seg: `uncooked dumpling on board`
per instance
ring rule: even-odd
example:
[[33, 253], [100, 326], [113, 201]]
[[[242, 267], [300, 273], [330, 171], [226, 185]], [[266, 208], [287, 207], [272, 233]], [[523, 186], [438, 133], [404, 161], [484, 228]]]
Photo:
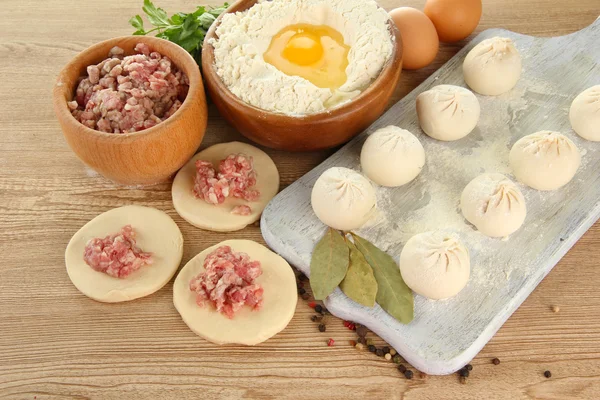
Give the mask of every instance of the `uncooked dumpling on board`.
[[470, 275], [470, 257], [467, 249], [454, 234], [442, 231], [433, 231], [418, 234], [409, 239], [401, 253], [399, 265], [403, 280], [416, 293], [433, 300], [443, 299], [455, 296], [466, 286]]
[[521, 57], [512, 40], [508, 38], [494, 37], [483, 41], [474, 47], [467, 55], [463, 64], [463, 70], [464, 80], [471, 89], [480, 94], [493, 96], [502, 94], [512, 89], [517, 83], [521, 75], [522, 66]]
[[461, 195], [461, 209], [464, 217], [483, 234], [492, 237], [505, 237], [517, 231], [522, 225], [526, 216], [526, 205], [524, 197], [517, 185], [503, 175], [496, 173], [484, 173], [475, 178], [466, 186]]
[[390, 126], [380, 129], [370, 135], [363, 145], [361, 152], [361, 166], [366, 176], [374, 182], [382, 186], [393, 187], [401, 186], [415, 179], [422, 169], [425, 162], [425, 153], [423, 147], [417, 138], [410, 131], [394, 126]]
[[534, 189], [545, 191], [556, 190], [571, 181], [580, 166], [581, 158], [578, 148], [569, 138], [557, 132], [547, 131], [541, 131], [522, 138], [515, 143], [509, 154], [509, 162], [514, 175], [522, 183]]
[[569, 115], [570, 121], [573, 129], [578, 135], [587, 140], [592, 141], [600, 141], [600, 85], [596, 85], [585, 90], [576, 97], [572, 103]]
[[418, 95], [416, 102], [416, 109], [420, 125], [423, 131], [432, 138], [443, 141], [452, 141], [460, 139], [466, 136], [476, 127], [480, 114], [480, 106], [478, 100], [472, 92], [465, 88], [452, 85], [439, 85]]
[[357, 172], [347, 168], [339, 167], [334, 167], [325, 171], [316, 181], [311, 194], [311, 203], [316, 216], [325, 224], [335, 229], [347, 231], [360, 228], [371, 216], [376, 204], [375, 190], [369, 180]]

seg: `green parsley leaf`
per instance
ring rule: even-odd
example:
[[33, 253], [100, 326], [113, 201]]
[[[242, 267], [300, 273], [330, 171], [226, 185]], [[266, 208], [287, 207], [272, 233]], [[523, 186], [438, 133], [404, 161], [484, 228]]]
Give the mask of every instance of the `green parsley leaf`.
[[144, 0], [144, 5], [142, 8], [146, 14], [151, 24], [157, 27], [167, 27], [170, 25], [167, 14], [163, 9], [155, 7], [151, 0]]

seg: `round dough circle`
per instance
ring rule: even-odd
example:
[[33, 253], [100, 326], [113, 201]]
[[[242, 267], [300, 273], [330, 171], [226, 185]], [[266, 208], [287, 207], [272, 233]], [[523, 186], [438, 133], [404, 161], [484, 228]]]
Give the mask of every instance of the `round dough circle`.
[[[173, 297], [174, 305], [184, 321], [194, 333], [215, 344], [232, 344], [253, 345], [263, 342], [283, 330], [294, 316], [297, 300], [296, 278], [289, 264], [282, 258], [265, 247], [253, 241], [247, 240], [228, 240], [204, 250], [189, 261], [182, 269], [175, 280], [173, 288]], [[203, 264], [206, 257], [212, 251], [221, 246], [230, 246], [233, 251], [247, 253], [251, 259], [260, 261], [263, 272], [255, 281], [264, 288], [263, 306], [260, 310], [255, 311], [245, 306], [235, 314], [234, 318], [230, 319], [216, 310], [212, 305], [208, 304], [203, 307], [199, 307], [196, 302], [196, 294], [189, 289], [189, 282], [204, 270]]]
[[[191, 224], [202, 229], [219, 232], [228, 232], [240, 230], [257, 221], [266, 206], [279, 190], [279, 173], [273, 161], [265, 152], [251, 145], [239, 142], [232, 142], [214, 145], [195, 155], [177, 174], [172, 184], [172, 198], [175, 209], [181, 217]], [[260, 196], [257, 201], [249, 202], [239, 198], [229, 197], [221, 204], [216, 205], [210, 204], [201, 199], [196, 198], [193, 193], [194, 181], [196, 174], [195, 162], [200, 159], [211, 162], [217, 168], [220, 161], [230, 155], [239, 153], [253, 157], [255, 171], [257, 175], [257, 182], [254, 188], [260, 191]], [[231, 214], [232, 209], [239, 205], [249, 205], [253, 212], [247, 216]]]
[[416, 101], [416, 108], [420, 125], [424, 132], [432, 138], [443, 141], [452, 141], [460, 139], [466, 136], [476, 127], [480, 114], [480, 105], [475, 95], [468, 89], [452, 85], [439, 85], [418, 95]]
[[371, 216], [376, 204], [376, 198], [375, 191], [372, 185], [364, 176], [353, 170], [341, 167], [333, 167], [325, 171], [317, 180], [312, 190], [311, 199], [312, 207], [317, 217], [325, 224], [335, 229], [347, 231], [360, 228]]
[[422, 169], [425, 162], [425, 153], [423, 147], [417, 138], [410, 131], [394, 126], [389, 126], [378, 130], [369, 136], [362, 147], [361, 156], [361, 166], [366, 176], [379, 185], [391, 187], [401, 186], [415, 179]]
[[441, 231], [433, 231], [415, 235], [407, 242], [402, 251], [399, 264], [402, 277], [406, 284], [416, 293], [428, 298], [436, 300], [448, 298], [457, 295], [466, 285], [470, 275], [470, 259], [468, 250], [453, 234]]
[[570, 121], [573, 129], [578, 135], [587, 140], [592, 141], [600, 141], [600, 85], [596, 85], [584, 91], [577, 96], [572, 103], [569, 115]]
[[[82, 227], [72, 238], [67, 246], [65, 254], [65, 260], [67, 272], [72, 282], [81, 293], [95, 300], [102, 302], [120, 302], [132, 300], [149, 295], [159, 290], [172, 278], [180, 264], [183, 253], [183, 237], [178, 227], [171, 217], [159, 210], [153, 208], [131, 205], [110, 210], [97, 216]], [[92, 269], [83, 259], [85, 247], [89, 240], [95, 238], [103, 238], [109, 235], [119, 232], [122, 227], [128, 224], [132, 226], [136, 234], [136, 244], [144, 251], [153, 253], [153, 264], [144, 266], [125, 278], [116, 278]]]
[[486, 173], [480, 175], [471, 181], [464, 189], [461, 196], [461, 209], [464, 217], [483, 234], [492, 237], [505, 237], [517, 231], [522, 225], [526, 216], [526, 205], [524, 197], [519, 188], [510, 180], [502, 174], [494, 173]]
[[579, 168], [581, 161], [579, 150], [571, 140], [558, 132], [546, 131], [541, 131], [522, 138], [515, 143], [509, 154], [509, 162], [514, 175], [522, 183], [534, 189], [545, 191], [555, 190], [570, 182]]
[[520, 78], [522, 68], [521, 57], [510, 38], [496, 37], [484, 40], [473, 48], [467, 55], [463, 64], [463, 70], [464, 80], [471, 89], [480, 94], [493, 96], [502, 94], [512, 89], [517, 83]]

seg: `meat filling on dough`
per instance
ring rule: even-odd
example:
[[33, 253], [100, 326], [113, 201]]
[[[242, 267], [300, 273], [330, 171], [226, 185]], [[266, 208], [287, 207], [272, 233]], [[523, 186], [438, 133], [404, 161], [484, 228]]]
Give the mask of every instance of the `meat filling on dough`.
[[251, 261], [247, 253], [235, 252], [228, 246], [221, 246], [208, 255], [204, 262], [204, 270], [190, 281], [190, 290], [196, 293], [196, 303], [202, 308], [209, 302], [220, 312], [229, 318], [233, 318], [236, 312], [246, 304], [256, 310], [260, 309], [263, 302], [263, 288], [254, 282], [262, 273], [260, 261]]
[[131, 225], [126, 225], [117, 233], [109, 235], [104, 238], [94, 238], [88, 241], [84, 250], [84, 261], [95, 270], [117, 278], [125, 278], [145, 265], [149, 265], [153, 263], [152, 253], [144, 252], [136, 245], [135, 236], [135, 232]]

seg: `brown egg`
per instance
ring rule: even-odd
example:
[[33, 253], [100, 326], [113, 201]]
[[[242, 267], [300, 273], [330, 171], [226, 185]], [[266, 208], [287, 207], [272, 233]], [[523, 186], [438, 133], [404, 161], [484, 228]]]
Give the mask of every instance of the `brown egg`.
[[388, 12], [400, 31], [403, 43], [403, 68], [411, 70], [422, 68], [430, 64], [435, 58], [437, 54], [439, 46], [439, 39], [435, 27], [429, 18], [422, 12], [416, 9], [408, 7], [401, 7]]
[[440, 41], [450, 43], [459, 41], [467, 37], [476, 29], [482, 14], [482, 4], [481, 0], [427, 0], [424, 11], [425, 13], [434, 24], [438, 34]]

